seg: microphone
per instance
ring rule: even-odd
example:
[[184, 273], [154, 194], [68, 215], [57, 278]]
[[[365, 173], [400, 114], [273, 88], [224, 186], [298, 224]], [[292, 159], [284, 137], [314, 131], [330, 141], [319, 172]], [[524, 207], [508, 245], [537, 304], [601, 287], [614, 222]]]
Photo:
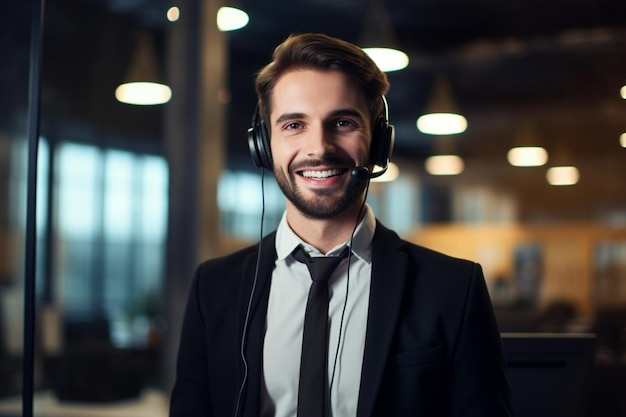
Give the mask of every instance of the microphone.
[[383, 175], [387, 170], [387, 165], [379, 171], [375, 172], [370, 172], [368, 168], [363, 166], [357, 166], [351, 170], [351, 175], [354, 180], [361, 181], [366, 181], [370, 179], [379, 177]]

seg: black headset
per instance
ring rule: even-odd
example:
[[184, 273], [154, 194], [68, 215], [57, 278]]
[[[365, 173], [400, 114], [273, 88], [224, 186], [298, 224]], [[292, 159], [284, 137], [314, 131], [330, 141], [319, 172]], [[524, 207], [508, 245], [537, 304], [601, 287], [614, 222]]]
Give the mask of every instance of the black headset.
[[[382, 95], [383, 107], [383, 114], [376, 118], [372, 131], [372, 143], [370, 149], [370, 162], [384, 169], [387, 167], [393, 148], [395, 139], [394, 128], [388, 121], [388, 107], [386, 98]], [[251, 155], [253, 161], [257, 167], [273, 170], [273, 160], [271, 152], [270, 140], [270, 136], [263, 120], [259, 113], [259, 108], [258, 104], [252, 117], [251, 127], [248, 130], [248, 142]]]

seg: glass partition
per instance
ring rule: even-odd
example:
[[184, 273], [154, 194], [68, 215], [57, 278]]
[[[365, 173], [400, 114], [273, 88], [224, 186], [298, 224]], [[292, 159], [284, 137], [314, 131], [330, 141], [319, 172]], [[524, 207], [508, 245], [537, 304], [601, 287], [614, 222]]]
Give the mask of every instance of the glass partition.
[[30, 53], [32, 9], [30, 2], [13, 2], [3, 7], [2, 28], [0, 32], [0, 47], [3, 57], [0, 64], [0, 321], [0, 402], [7, 398], [15, 398], [21, 400], [24, 323], [24, 255], [25, 223], [23, 213], [26, 206], [26, 183], [27, 167], [26, 163], [27, 131], [28, 81]]

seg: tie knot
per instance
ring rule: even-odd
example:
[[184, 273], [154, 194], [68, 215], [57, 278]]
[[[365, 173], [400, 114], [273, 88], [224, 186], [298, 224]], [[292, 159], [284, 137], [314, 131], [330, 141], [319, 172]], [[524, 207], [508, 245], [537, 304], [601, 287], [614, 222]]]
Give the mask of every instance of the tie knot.
[[304, 263], [308, 268], [313, 281], [321, 281], [319, 280], [327, 281], [342, 260], [346, 258], [349, 252], [349, 248], [345, 247], [343, 251], [337, 256], [321, 256], [311, 257], [300, 244], [293, 253], [294, 257], [300, 262]]

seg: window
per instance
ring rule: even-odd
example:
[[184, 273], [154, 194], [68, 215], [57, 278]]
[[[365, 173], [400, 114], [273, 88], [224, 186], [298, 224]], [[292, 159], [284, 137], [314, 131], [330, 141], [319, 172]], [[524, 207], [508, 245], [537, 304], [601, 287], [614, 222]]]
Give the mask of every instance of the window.
[[86, 144], [65, 142], [59, 144], [54, 155], [54, 204], [52, 214], [55, 252], [52, 269], [53, 295], [66, 317], [101, 317], [109, 319], [151, 313], [163, 279], [167, 220], [168, 174], [167, 165], [163, 157], [115, 149], [105, 149]]

